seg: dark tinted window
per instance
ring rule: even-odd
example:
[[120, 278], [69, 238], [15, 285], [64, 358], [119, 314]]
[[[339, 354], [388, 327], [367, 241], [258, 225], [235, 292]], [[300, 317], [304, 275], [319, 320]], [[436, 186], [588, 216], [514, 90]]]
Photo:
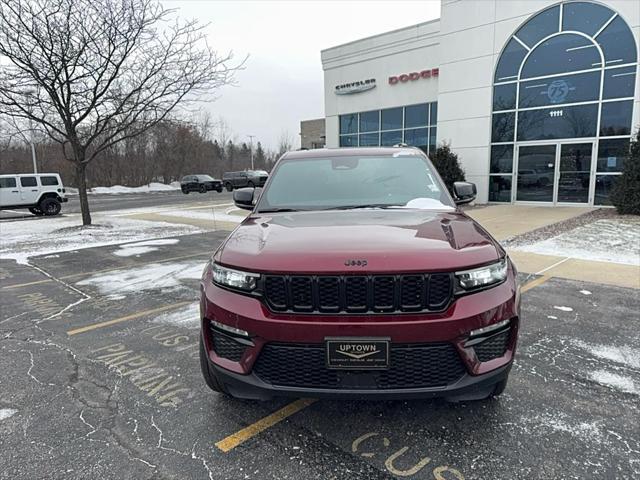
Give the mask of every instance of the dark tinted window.
[[422, 104], [418, 105], [414, 105], [405, 107], [405, 128], [410, 128], [424, 126], [428, 126], [428, 108], [429, 108], [428, 104]]
[[511, 173], [513, 168], [513, 143], [508, 145], [495, 145], [491, 147], [490, 173]]
[[379, 135], [376, 131], [376, 133], [362, 134], [359, 135], [359, 146], [378, 146], [379, 144]]
[[437, 142], [437, 129], [436, 127], [432, 127], [430, 128], [429, 147], [429, 152], [434, 152], [436, 148]]
[[597, 100], [599, 99], [600, 85], [600, 71], [590, 72], [559, 77], [521, 82], [520, 89], [519, 107], [522, 108]]
[[435, 126], [437, 123], [437, 106], [438, 108], [437, 102], [434, 102], [430, 104], [430, 125]]
[[383, 110], [381, 112], [381, 129], [386, 130], [402, 128], [403, 114], [403, 110], [400, 106], [400, 108], [395, 108]]
[[512, 176], [508, 175], [509, 176], [489, 176], [489, 201], [494, 202], [511, 202]]
[[538, 14], [531, 19], [515, 33], [517, 37], [531, 48], [542, 39], [553, 33], [558, 32], [559, 28], [559, 6], [555, 6], [544, 11]]
[[392, 146], [396, 144], [402, 143], [402, 130], [398, 130], [396, 131], [382, 132], [381, 137], [380, 144], [383, 146]]
[[518, 141], [564, 138], [574, 138], [595, 136], [596, 132], [597, 112], [597, 104], [583, 105], [524, 111], [518, 113]]
[[611, 10], [601, 5], [588, 2], [571, 2], [563, 4], [563, 30], [568, 30], [579, 31], [592, 36], [600, 29], [613, 14]]
[[357, 136], [358, 135], [347, 135], [345, 136], [340, 136], [340, 146], [343, 147], [347, 147], [356, 146], [358, 145]]
[[595, 205], [611, 205], [611, 202], [609, 198], [611, 192], [616, 183], [620, 177], [620, 175], [597, 175], [596, 177], [595, 196], [594, 201]]
[[496, 69], [495, 78], [495, 82], [502, 82], [517, 79], [519, 69], [522, 61], [527, 53], [527, 50], [519, 43], [512, 38], [507, 44], [501, 55]]
[[6, 178], [0, 178], [0, 188], [14, 188], [17, 186], [16, 181], [16, 179], [11, 177], [9, 178], [4, 177]]
[[46, 186], [53, 186], [58, 185], [58, 181], [56, 177], [52, 176], [41, 176], [40, 179], [41, 185]]
[[604, 81], [603, 98], [614, 98], [633, 97], [634, 95], [636, 72], [636, 66], [632, 66], [630, 67], [625, 67], [605, 70], [604, 77]]
[[341, 115], [339, 120], [340, 124], [340, 133], [342, 134], [353, 133], [357, 133], [358, 124], [357, 126], [358, 114], [349, 114], [347, 115]]
[[550, 38], [535, 48], [529, 56], [522, 69], [522, 78], [528, 78], [588, 69], [599, 66], [601, 62], [601, 57], [595, 45], [592, 41], [580, 35], [567, 33]]
[[622, 139], [600, 139], [598, 149], [597, 170], [600, 172], [618, 172], [622, 171], [624, 160], [629, 151], [630, 143], [628, 138]]
[[20, 180], [22, 187], [32, 187], [37, 186], [37, 184], [36, 177], [21, 177]]
[[631, 128], [631, 122], [633, 110], [633, 100], [628, 101], [603, 103], [602, 107], [600, 129], [600, 136], [626, 135], [630, 134]]
[[424, 146], [428, 145], [428, 128], [418, 128], [416, 129], [409, 129], [404, 131], [404, 143], [413, 146]]
[[377, 131], [379, 128], [379, 110], [373, 111], [360, 113], [360, 132], [366, 132]]
[[497, 85], [494, 87], [493, 96], [493, 111], [502, 110], [507, 110], [515, 108], [516, 100], [516, 91], [517, 83], [510, 83], [512, 84]]
[[515, 113], [511, 113], [507, 113], [493, 114], [492, 123], [492, 142], [513, 142], [515, 122]]
[[605, 66], [612, 66], [618, 64], [631, 63], [636, 61], [636, 53], [635, 40], [629, 28], [624, 20], [618, 16], [599, 34], [596, 40], [600, 45], [604, 53], [605, 61]]

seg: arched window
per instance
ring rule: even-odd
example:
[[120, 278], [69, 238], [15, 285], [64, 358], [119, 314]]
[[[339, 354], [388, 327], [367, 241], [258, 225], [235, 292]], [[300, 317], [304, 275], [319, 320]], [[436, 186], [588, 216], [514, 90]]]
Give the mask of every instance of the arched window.
[[630, 137], [637, 68], [637, 51], [633, 34], [625, 20], [607, 6], [589, 1], [567, 1], [550, 7], [532, 16], [507, 40], [498, 60], [494, 74], [489, 201], [512, 201], [512, 184], [518, 180], [514, 176], [514, 163], [517, 143], [587, 139], [592, 142], [597, 157], [594, 203], [599, 204], [607, 203], [607, 190], [616, 179], [603, 176], [620, 174], [622, 161], [612, 161], [610, 156], [603, 160], [602, 155], [610, 155], [614, 145], [619, 150]]

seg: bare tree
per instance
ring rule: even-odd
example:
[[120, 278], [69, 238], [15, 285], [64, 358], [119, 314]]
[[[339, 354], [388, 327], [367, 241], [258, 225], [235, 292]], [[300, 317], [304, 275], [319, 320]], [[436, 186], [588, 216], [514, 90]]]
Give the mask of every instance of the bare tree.
[[278, 146], [278, 151], [279, 157], [286, 152], [291, 150], [293, 147], [293, 140], [291, 136], [288, 131], [283, 131], [280, 135]]
[[163, 120], [179, 106], [184, 107], [195, 101], [212, 99], [211, 94], [220, 87], [231, 82], [233, 74], [241, 65], [230, 65], [232, 54], [219, 55], [207, 45], [203, 25], [195, 20], [182, 22], [177, 19], [174, 10], [165, 9], [157, 0], [0, 0], [0, 57], [6, 57], [9, 63], [0, 70], [0, 113], [15, 118], [31, 120], [41, 126], [53, 140], [61, 145], [66, 159], [73, 163], [82, 211], [83, 224], [90, 225], [91, 219], [86, 191], [86, 166], [97, 156], [120, 142], [138, 136]]

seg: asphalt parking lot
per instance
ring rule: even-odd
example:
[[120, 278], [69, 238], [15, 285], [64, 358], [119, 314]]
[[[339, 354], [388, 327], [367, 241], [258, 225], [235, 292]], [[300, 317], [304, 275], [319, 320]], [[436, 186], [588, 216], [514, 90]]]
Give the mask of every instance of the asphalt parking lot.
[[99, 247], [31, 258], [31, 266], [0, 259], [0, 366], [0, 408], [13, 414], [0, 422], [0, 479], [79, 478], [342, 479], [382, 478], [455, 479], [640, 478], [640, 335], [638, 327], [639, 297], [636, 290], [546, 277], [523, 277], [523, 308], [519, 350], [506, 392], [497, 400], [452, 404], [441, 401], [392, 402], [285, 400], [266, 402], [239, 401], [219, 396], [208, 390], [199, 371], [197, 316], [198, 276], [208, 256], [225, 236], [226, 231], [189, 235], [139, 254], [116, 255], [127, 246]]

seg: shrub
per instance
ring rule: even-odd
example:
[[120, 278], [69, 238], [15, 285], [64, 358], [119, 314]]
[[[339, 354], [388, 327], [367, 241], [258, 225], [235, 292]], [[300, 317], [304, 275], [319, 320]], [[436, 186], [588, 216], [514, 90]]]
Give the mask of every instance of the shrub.
[[446, 143], [442, 143], [435, 151], [430, 153], [429, 158], [442, 178], [449, 192], [453, 194], [453, 183], [459, 181], [465, 181], [465, 174], [459, 162], [458, 155], [451, 151], [450, 145]]
[[612, 190], [610, 197], [619, 214], [629, 214], [640, 215], [640, 128], [636, 133], [635, 139], [631, 142], [629, 151], [625, 158], [622, 174], [619, 178]]

